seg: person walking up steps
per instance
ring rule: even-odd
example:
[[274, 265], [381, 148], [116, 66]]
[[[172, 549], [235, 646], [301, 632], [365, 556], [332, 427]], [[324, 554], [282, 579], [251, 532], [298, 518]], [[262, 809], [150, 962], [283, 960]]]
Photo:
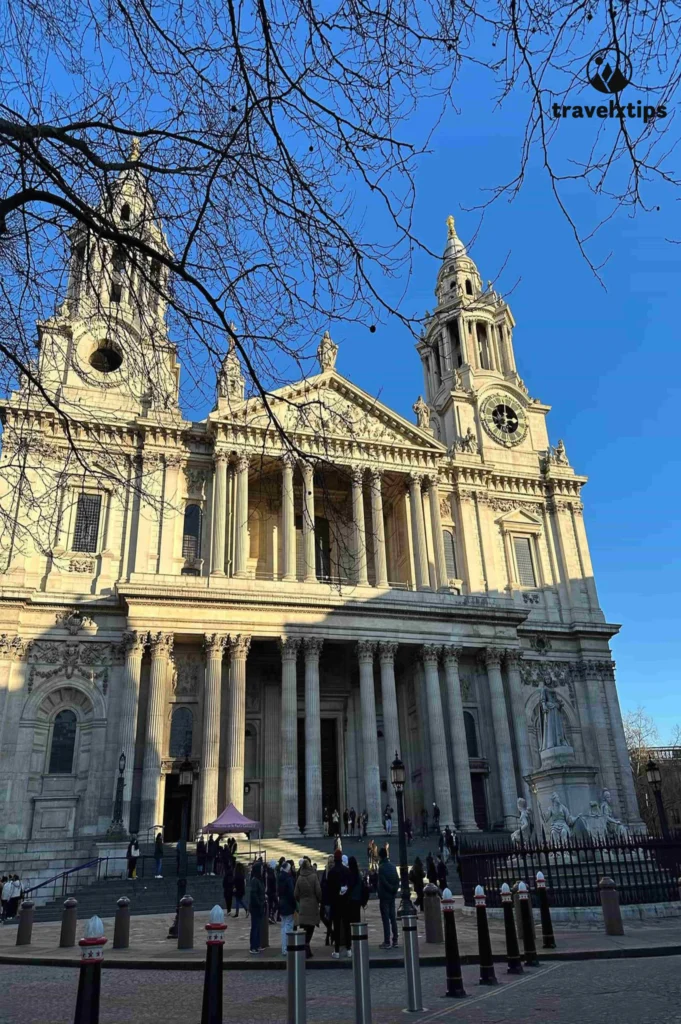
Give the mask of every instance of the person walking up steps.
[[384, 949], [391, 948], [391, 929], [392, 931], [392, 948], [396, 948], [398, 944], [398, 938], [395, 905], [395, 899], [399, 889], [399, 880], [396, 868], [389, 860], [385, 848], [381, 848], [379, 852], [378, 886], [379, 908], [383, 925], [384, 941], [379, 948]]

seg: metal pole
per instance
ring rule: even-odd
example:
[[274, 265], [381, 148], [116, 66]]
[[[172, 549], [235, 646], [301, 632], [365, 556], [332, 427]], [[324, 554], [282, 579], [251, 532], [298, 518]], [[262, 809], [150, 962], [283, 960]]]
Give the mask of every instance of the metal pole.
[[518, 896], [522, 925], [523, 943], [526, 966], [539, 966], [539, 962], [537, 958], [532, 919], [532, 909], [530, 901], [528, 888], [525, 881], [518, 882]]
[[538, 871], [536, 875], [536, 885], [539, 898], [542, 932], [542, 942], [543, 948], [556, 948], [556, 943], [554, 935], [547, 890], [546, 883], [543, 872]]
[[416, 914], [412, 913], [402, 915], [402, 922], [404, 949], [404, 954], [408, 1001], [407, 1012], [419, 1012], [424, 1009], [422, 1000]]
[[443, 893], [441, 904], [443, 913], [447, 986], [446, 997], [462, 998], [466, 996], [462, 978], [461, 965], [454, 911], [455, 907], [455, 901], [450, 890], [446, 888]]
[[306, 982], [305, 967], [306, 945], [306, 932], [301, 929], [295, 929], [287, 935], [287, 977], [288, 988], [287, 1011], [287, 1024], [306, 1024]]
[[117, 909], [115, 917], [113, 944], [113, 949], [127, 949], [129, 945], [130, 919], [130, 900], [126, 897], [121, 897], [117, 902]]
[[669, 839], [670, 837], [668, 821], [664, 805], [660, 788], [655, 788], [654, 792], [659, 820], [662, 833], [665, 839]]
[[404, 794], [401, 787], [395, 787], [397, 803], [398, 823], [398, 830], [401, 888], [401, 900], [397, 915], [401, 917], [406, 914], [415, 914], [415, 909], [410, 898], [410, 890], [408, 874], [408, 859], [404, 819]]
[[497, 981], [493, 961], [486, 905], [486, 899], [484, 889], [481, 885], [476, 885], [474, 896], [476, 911], [480, 968], [480, 977], [479, 984], [484, 985], [496, 985]]
[[104, 936], [103, 923], [99, 917], [93, 916], [86, 925], [84, 936], [79, 942], [81, 950], [81, 961], [74, 1024], [99, 1024], [99, 1013], [103, 948], [107, 940]]
[[210, 914], [209, 921], [205, 926], [207, 934], [206, 964], [205, 968], [201, 1024], [223, 1024], [223, 959], [224, 933], [227, 928], [224, 918], [224, 913], [220, 905], [215, 905]]
[[175, 919], [169, 929], [168, 938], [178, 938], [178, 920], [180, 904], [186, 894], [187, 884], [187, 866], [188, 862], [187, 853], [188, 827], [188, 813], [189, 795], [185, 792], [182, 806], [181, 825], [180, 853], [178, 869], [177, 892], [177, 902]]
[[505, 933], [507, 951], [508, 973], [519, 974], [523, 972], [515, 923], [513, 904], [513, 897], [508, 883], [503, 883], [501, 887], [501, 898], [504, 917]]
[[372, 1017], [369, 969], [368, 926], [366, 922], [351, 922], [351, 935], [353, 958], [353, 970], [355, 1001], [355, 1024], [371, 1024]]

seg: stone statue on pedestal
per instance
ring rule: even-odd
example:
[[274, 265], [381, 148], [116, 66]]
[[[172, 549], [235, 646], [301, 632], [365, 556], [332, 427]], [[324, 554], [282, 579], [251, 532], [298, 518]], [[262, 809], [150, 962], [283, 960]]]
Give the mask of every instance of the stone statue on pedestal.
[[602, 794], [602, 799], [600, 811], [605, 824], [605, 833], [607, 838], [616, 839], [625, 838], [628, 834], [628, 829], [625, 824], [615, 817], [611, 803], [611, 795], [609, 790], [605, 789]]
[[570, 746], [565, 730], [563, 718], [558, 700], [545, 685], [542, 690], [541, 703], [541, 723], [542, 731], [540, 751], [548, 750], [553, 748]]
[[571, 838], [571, 831], [575, 824], [575, 820], [566, 805], [562, 803], [558, 794], [555, 792], [551, 794], [549, 807], [546, 812], [539, 806], [544, 821], [550, 828], [549, 838], [552, 844], [561, 845]]
[[517, 802], [519, 825], [518, 829], [512, 833], [511, 838], [512, 842], [518, 845], [528, 845], [534, 833], [534, 825], [532, 812], [527, 806], [527, 802], [523, 797], [519, 797]]

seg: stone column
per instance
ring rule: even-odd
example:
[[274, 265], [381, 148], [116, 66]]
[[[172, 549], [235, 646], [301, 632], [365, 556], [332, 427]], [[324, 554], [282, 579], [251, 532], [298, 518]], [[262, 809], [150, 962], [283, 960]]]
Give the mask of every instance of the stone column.
[[377, 588], [388, 588], [388, 575], [386, 551], [385, 525], [383, 508], [382, 487], [382, 473], [377, 470], [370, 470], [370, 484], [375, 570]]
[[323, 836], [322, 804], [321, 730], [320, 701], [319, 661], [323, 640], [315, 637], [304, 638], [303, 644], [305, 657], [305, 771], [306, 787], [305, 794], [306, 816], [305, 835], [309, 837]]
[[358, 641], [357, 646], [359, 665], [362, 724], [362, 736], [364, 771], [364, 788], [366, 809], [369, 817], [368, 832], [372, 834], [383, 831], [382, 818], [379, 762], [374, 683], [374, 655], [376, 644], [370, 641]]
[[614, 742], [615, 754], [621, 782], [621, 791], [618, 795], [621, 817], [638, 831], [642, 824], [626, 742], [614, 675], [615, 663], [606, 658], [600, 663], [603, 676], [605, 694]]
[[281, 727], [281, 802], [279, 836], [283, 838], [296, 838], [300, 836], [298, 820], [298, 766], [297, 743], [297, 655], [301, 639], [294, 637], [282, 637], [279, 642], [282, 660]]
[[449, 727], [454, 769], [454, 777], [457, 805], [459, 829], [463, 831], [478, 831], [478, 826], [475, 819], [468, 752], [459, 669], [459, 659], [464, 649], [454, 646], [445, 646], [443, 650], [449, 717]]
[[304, 460], [301, 464], [303, 482], [302, 521], [305, 568], [304, 582], [309, 583], [316, 583], [315, 530], [314, 483], [314, 471], [312, 465]]
[[147, 713], [143, 770], [140, 824], [140, 832], [162, 822], [161, 775], [162, 749], [164, 729], [166, 688], [169, 661], [173, 648], [173, 634], [158, 632], [150, 635], [151, 655], [151, 667]]
[[282, 576], [284, 580], [296, 581], [296, 552], [293, 478], [294, 458], [288, 451], [282, 458]]
[[165, 455], [165, 468], [161, 531], [160, 555], [159, 574], [172, 574], [175, 570], [175, 545], [176, 523], [182, 513], [179, 495], [179, 479], [180, 467], [184, 461], [183, 457], [177, 454]]
[[446, 739], [438, 666], [439, 646], [429, 644], [422, 646], [421, 651], [425, 674], [431, 756], [435, 799], [440, 809], [440, 821], [442, 829], [447, 825], [453, 826], [454, 822], [452, 807]]
[[436, 575], [438, 590], [449, 590], [449, 579], [446, 565], [443, 535], [437, 474], [429, 474], [426, 479], [428, 489], [435, 564]]
[[415, 566], [417, 590], [430, 590], [425, 528], [421, 490], [422, 474], [412, 472], [409, 476], [409, 491]]
[[510, 830], [517, 828], [517, 797], [512, 745], [503, 682], [501, 672], [501, 651], [494, 648], [486, 648], [483, 655], [488, 677], [493, 725], [495, 738], [499, 778], [505, 827]]
[[214, 484], [212, 522], [211, 566], [211, 575], [224, 576], [225, 554], [226, 518], [227, 494], [227, 472], [228, 456], [223, 453], [217, 453], [214, 459]]
[[246, 699], [246, 662], [251, 640], [251, 636], [238, 634], [229, 636], [228, 644], [231, 655], [230, 666], [229, 704], [227, 746], [226, 803], [233, 803], [237, 810], [243, 812], [244, 782], [245, 725]]
[[247, 564], [249, 549], [248, 522], [248, 475], [250, 460], [247, 453], [238, 454], [236, 465], [237, 471], [236, 529], [235, 566], [234, 576], [238, 578], [245, 578], [247, 574]]
[[353, 466], [351, 470], [352, 486], [352, 500], [354, 535], [354, 550], [357, 585], [368, 585], [365, 522], [363, 496], [363, 481], [364, 469], [360, 466]]
[[227, 643], [227, 636], [215, 633], [205, 635], [204, 642], [206, 657], [203, 710], [203, 736], [199, 782], [198, 825], [203, 826], [214, 820], [218, 813], [218, 779], [222, 677], [222, 667], [224, 651]]
[[[398, 647], [398, 643], [381, 641], [379, 645], [379, 657], [381, 677], [381, 689], [383, 713], [384, 740], [386, 761], [386, 778], [390, 784], [390, 767], [397, 751], [404, 760], [404, 755], [400, 742], [398, 713], [394, 667], [394, 660]], [[409, 765], [409, 772], [413, 770], [413, 765]]]
[[[124, 775], [123, 806], [122, 820], [129, 829], [134, 769], [141, 671], [141, 663], [148, 634], [131, 631], [123, 634], [123, 642], [125, 649], [125, 668], [120, 713], [119, 738], [118, 742], [119, 748], [118, 754], [125, 753], [126, 765]], [[116, 783], [113, 790], [115, 799]]]
[[522, 660], [522, 652], [516, 648], [505, 651], [505, 658], [508, 675], [509, 690], [514, 733], [522, 783], [522, 794], [531, 806], [532, 795], [525, 778], [533, 769], [528, 726], [525, 708], [525, 702], [520, 667]]

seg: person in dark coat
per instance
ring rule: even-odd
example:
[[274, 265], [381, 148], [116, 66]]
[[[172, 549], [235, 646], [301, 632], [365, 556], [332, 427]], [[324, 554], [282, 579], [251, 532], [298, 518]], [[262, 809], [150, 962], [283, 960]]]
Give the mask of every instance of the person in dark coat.
[[277, 894], [279, 911], [281, 919], [281, 946], [282, 956], [287, 954], [287, 935], [293, 930], [296, 901], [294, 895], [294, 884], [289, 863], [284, 861], [279, 871]]
[[206, 874], [212, 876], [215, 874], [214, 867], [217, 849], [217, 845], [214, 836], [210, 835], [208, 841], [206, 848]]
[[421, 837], [428, 837], [428, 812], [425, 807], [422, 808], [421, 817], [422, 822]]
[[302, 863], [294, 891], [294, 895], [299, 907], [298, 914], [299, 926], [305, 929], [306, 935], [306, 958], [312, 958], [311, 941], [315, 928], [320, 924], [320, 909], [322, 894], [317, 872], [313, 869], [309, 857], [304, 857]]
[[326, 926], [326, 934], [325, 945], [330, 945], [333, 940], [333, 925], [331, 913], [331, 904], [328, 886], [328, 876], [334, 865], [334, 857], [329, 855], [326, 867], [322, 875], [320, 884], [322, 896], [320, 911], [321, 921]]
[[436, 802], [433, 802], [433, 821], [435, 829], [439, 832], [440, 824], [440, 809]]
[[268, 917], [270, 923], [276, 923], [276, 916], [278, 908], [278, 888], [276, 871], [277, 863], [273, 859], [268, 865], [266, 875], [266, 890], [268, 909]]
[[426, 858], [426, 876], [429, 883], [436, 885], [437, 883], [437, 873], [434, 859], [431, 852], [429, 852]]
[[447, 886], [447, 870], [443, 857], [438, 857], [436, 868], [437, 884], [442, 892]]
[[236, 862], [234, 869], [234, 888], [235, 910], [234, 918], [238, 918], [240, 908], [244, 910], [247, 917], [249, 913], [244, 901], [245, 895], [245, 872], [243, 864]]
[[409, 879], [414, 889], [416, 897], [416, 906], [423, 912], [423, 899], [425, 880], [425, 874], [422, 863], [418, 855], [414, 861], [411, 871], [409, 873]]
[[227, 914], [231, 913], [234, 890], [234, 865], [231, 856], [228, 855], [227, 858], [223, 858], [223, 894], [225, 903], [225, 907]]
[[395, 905], [395, 899], [399, 890], [399, 878], [396, 868], [388, 859], [387, 851], [382, 847], [379, 852], [378, 886], [379, 908], [383, 925], [384, 935], [384, 941], [379, 948], [386, 949], [391, 947], [391, 930], [392, 932], [392, 948], [398, 947], [398, 938]]
[[339, 849], [334, 852], [334, 865], [328, 875], [328, 890], [333, 924], [334, 942], [334, 950], [331, 957], [339, 960], [341, 941], [346, 945], [347, 957], [351, 957], [351, 945], [349, 923], [350, 902], [348, 896], [348, 892], [350, 884], [350, 873], [348, 868], [343, 862], [343, 858]]
[[163, 838], [162, 833], [159, 832], [156, 837], [154, 845], [155, 877], [156, 878], [162, 878], [163, 850]]
[[364, 882], [358, 866], [357, 860], [354, 856], [350, 856], [348, 862], [348, 868], [350, 876], [350, 881], [348, 890], [349, 906], [348, 920], [350, 925], [354, 922], [360, 922], [361, 918], [361, 910], [364, 903]]
[[249, 903], [251, 920], [250, 941], [250, 954], [257, 954], [261, 953], [261, 931], [262, 921], [265, 911], [266, 896], [262, 876], [262, 865], [259, 860], [253, 866], [251, 874]]
[[197, 874], [205, 874], [207, 853], [205, 840], [204, 840], [202, 835], [197, 844], [196, 848], [197, 866]]

